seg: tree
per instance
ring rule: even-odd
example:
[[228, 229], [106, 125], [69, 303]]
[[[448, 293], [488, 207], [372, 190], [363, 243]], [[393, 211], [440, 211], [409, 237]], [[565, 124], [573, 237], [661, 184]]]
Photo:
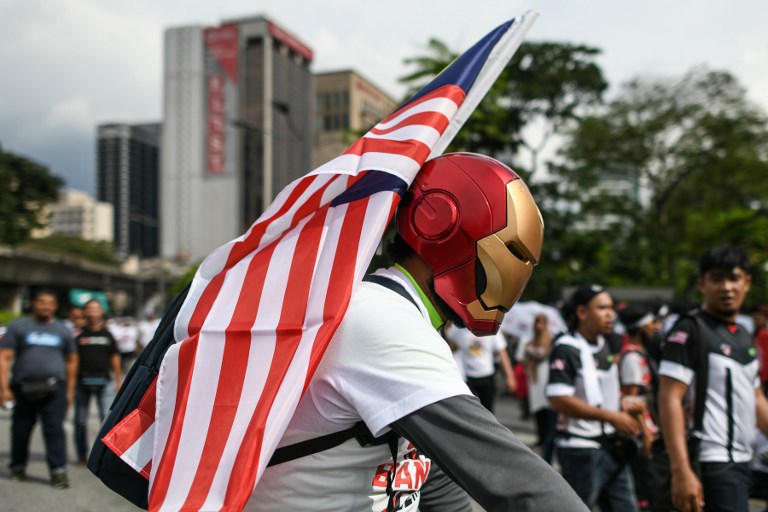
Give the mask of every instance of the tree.
[[[508, 164], [525, 179], [542, 211], [546, 227], [545, 248], [542, 260], [526, 290], [526, 296], [546, 300], [554, 298], [564, 282], [562, 274], [568, 272], [562, 265], [562, 252], [553, 241], [552, 232], [569, 233], [570, 214], [559, 207], [563, 202], [556, 183], [544, 181], [540, 174], [542, 152], [553, 139], [566, 133], [569, 126], [581, 119], [588, 112], [602, 103], [602, 96], [608, 85], [596, 60], [600, 50], [589, 46], [555, 42], [524, 42], [449, 147], [447, 151], [469, 151], [490, 155]], [[406, 63], [415, 67], [414, 71], [401, 79], [413, 93], [448, 65], [457, 55], [438, 39], [431, 39], [427, 48], [427, 54], [406, 59]]]
[[49, 237], [41, 238], [31, 239], [23, 244], [24, 248], [66, 255], [94, 262], [108, 265], [117, 266], [118, 262], [115, 256], [114, 246], [111, 242], [86, 240], [80, 237], [53, 233]]
[[[768, 182], [764, 178], [768, 173], [768, 123], [765, 114], [747, 100], [745, 91], [731, 74], [696, 68], [679, 80], [637, 79], [629, 82], [603, 112], [582, 119], [570, 133], [562, 153], [566, 164], [554, 169], [560, 180], [561, 193], [579, 203], [578, 213], [581, 219], [613, 219], [617, 222], [580, 231], [577, 237], [600, 241], [600, 250], [618, 256], [607, 261], [591, 260], [592, 269], [611, 277], [636, 284], [672, 285], [681, 294], [690, 294], [692, 267], [707, 247], [726, 242], [744, 245], [751, 251], [756, 263], [765, 263], [768, 243], [764, 236], [768, 210]], [[611, 179], [632, 185], [625, 191], [606, 192]]]
[[[587, 107], [600, 104], [608, 84], [595, 60], [601, 51], [588, 46], [554, 42], [527, 42], [522, 44], [450, 146], [449, 151], [470, 151], [491, 155], [521, 171], [529, 180], [537, 171], [541, 152], [554, 135], [561, 133], [573, 121], [579, 119]], [[429, 54], [406, 59], [405, 63], [417, 67], [413, 72], [401, 78], [401, 82], [407, 84], [411, 93], [415, 92], [447, 66], [457, 55], [438, 39], [430, 39], [428, 46]], [[527, 165], [514, 159], [522, 147], [532, 156]], [[540, 128], [535, 133], [525, 129], [536, 125]]]
[[45, 226], [46, 221], [44, 213], [46, 205], [57, 200], [59, 188], [64, 184], [61, 179], [50, 174], [47, 168], [23, 157], [4, 151], [0, 148], [0, 244], [16, 245], [29, 238], [31, 231]]

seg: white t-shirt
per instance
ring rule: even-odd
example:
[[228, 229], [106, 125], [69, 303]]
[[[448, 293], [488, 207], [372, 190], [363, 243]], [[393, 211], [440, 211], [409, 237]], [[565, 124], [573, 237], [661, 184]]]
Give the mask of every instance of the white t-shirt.
[[148, 319], [141, 320], [138, 324], [139, 336], [139, 342], [142, 348], [146, 347], [152, 339], [160, 323], [160, 318], [150, 320]]
[[[377, 284], [364, 282], [355, 290], [346, 314], [297, 408], [279, 446], [283, 446], [349, 428], [362, 419], [376, 437], [388, 431], [392, 422], [427, 405], [449, 397], [470, 393], [460, 376], [447, 344], [431, 325], [422, 306], [418, 309], [402, 296]], [[245, 510], [272, 511], [310, 510], [314, 511], [367, 510], [378, 512], [386, 509], [387, 471], [393, 463], [388, 445], [361, 447], [354, 438], [337, 447], [268, 468], [262, 477]], [[398, 492], [398, 511], [417, 511], [420, 490], [431, 464], [428, 458], [418, 455], [408, 441], [401, 440], [394, 489]], [[392, 268], [385, 272], [397, 279], [420, 305], [418, 294], [406, 277]]]
[[495, 354], [506, 349], [507, 344], [503, 334], [499, 331], [495, 335], [481, 336], [476, 336], [466, 329], [460, 329], [453, 326], [446, 329], [446, 337], [456, 344], [459, 355], [456, 361], [461, 361], [465, 376], [471, 378], [481, 378], [495, 374], [494, 360]]

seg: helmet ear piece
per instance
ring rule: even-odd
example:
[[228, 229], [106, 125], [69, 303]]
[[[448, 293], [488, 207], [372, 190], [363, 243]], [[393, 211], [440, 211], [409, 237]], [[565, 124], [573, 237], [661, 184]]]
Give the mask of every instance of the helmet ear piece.
[[455, 198], [441, 190], [428, 192], [420, 197], [413, 205], [411, 211], [411, 225], [414, 231], [420, 238], [431, 241], [436, 241], [444, 238], [448, 235], [457, 227], [459, 220], [459, 209]]

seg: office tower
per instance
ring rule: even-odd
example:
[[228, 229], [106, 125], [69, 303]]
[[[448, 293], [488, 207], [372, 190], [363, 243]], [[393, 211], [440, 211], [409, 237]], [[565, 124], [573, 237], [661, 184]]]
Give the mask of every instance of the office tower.
[[309, 70], [313, 52], [295, 37], [269, 19], [260, 16], [226, 21], [215, 27], [192, 26], [168, 29], [165, 35], [163, 151], [162, 164], [161, 254], [165, 257], [183, 261], [199, 261], [217, 247], [243, 233], [256, 219], [282, 188], [311, 170], [311, 74]]
[[144, 258], [156, 257], [159, 253], [159, 183], [160, 123], [132, 124], [113, 123], [99, 125], [97, 129], [97, 200], [112, 204], [114, 211], [114, 242], [118, 256], [123, 258], [134, 255]]
[[383, 118], [394, 110], [397, 105], [392, 98], [373, 83], [352, 70], [342, 70], [314, 74], [315, 110], [315, 128], [313, 138], [313, 167], [319, 166], [340, 154], [346, 147], [357, 139], [360, 133], [366, 131]]
[[54, 233], [79, 237], [87, 240], [112, 242], [114, 237], [114, 210], [112, 204], [105, 202], [99, 202], [85, 192], [73, 189], [67, 189], [61, 193], [57, 202], [50, 205], [48, 209], [50, 214], [49, 232]]

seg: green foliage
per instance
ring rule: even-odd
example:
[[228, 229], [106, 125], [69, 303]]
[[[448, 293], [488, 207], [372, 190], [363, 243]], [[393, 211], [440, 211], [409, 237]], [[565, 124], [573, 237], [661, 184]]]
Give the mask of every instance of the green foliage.
[[[449, 151], [472, 151], [492, 155], [516, 169], [526, 180], [542, 212], [546, 228], [544, 252], [524, 298], [555, 299], [561, 287], [595, 280], [609, 285], [673, 287], [679, 297], [691, 298], [695, 292], [695, 274], [699, 257], [706, 248], [725, 242], [746, 246], [754, 263], [752, 297], [765, 297], [768, 292], [764, 271], [768, 257], [768, 123], [766, 115], [747, 100], [743, 87], [727, 72], [697, 69], [674, 79], [638, 78], [624, 85], [612, 102], [601, 103], [608, 85], [596, 61], [599, 50], [587, 46], [550, 42], [525, 42], [452, 143]], [[429, 41], [426, 54], [405, 60], [416, 69], [401, 79], [414, 93], [457, 56], [440, 40]], [[565, 141], [555, 162], [542, 162], [540, 155], [554, 135]], [[531, 160], [520, 161], [527, 154]]]
[[166, 295], [169, 303], [174, 298], [192, 281], [199, 267], [199, 264], [195, 264], [188, 268], [186, 272], [180, 277], [171, 285], [168, 288]]
[[[559, 134], [573, 120], [579, 119], [586, 107], [599, 104], [608, 84], [595, 60], [600, 50], [587, 46], [553, 42], [524, 42], [449, 147], [448, 151], [469, 151], [492, 155], [526, 174], [537, 172], [539, 155], [554, 134]], [[440, 41], [431, 39], [428, 46], [428, 55], [406, 59], [405, 63], [415, 66], [416, 70], [400, 79], [409, 87], [411, 93], [418, 90], [456, 58], [457, 54]], [[520, 148], [525, 148], [532, 158], [527, 166], [512, 160]], [[524, 129], [540, 122], [540, 132], [536, 138], [525, 134]]]
[[20, 316], [9, 310], [0, 310], [0, 325], [7, 325], [11, 323], [11, 322]]
[[[692, 274], [699, 256], [706, 248], [724, 243], [745, 245], [758, 268], [766, 261], [768, 214], [768, 121], [763, 113], [748, 101], [744, 90], [729, 73], [697, 69], [678, 80], [636, 79], [625, 86], [618, 97], [609, 103], [603, 111], [583, 119], [570, 131], [561, 155], [565, 163], [552, 169], [558, 181], [557, 195], [578, 210], [578, 216], [584, 223], [573, 234], [563, 233], [558, 242], [569, 256], [581, 258], [585, 238], [589, 238], [592, 251], [608, 251], [618, 256], [607, 261], [592, 257], [589, 264], [608, 282], [615, 280], [632, 284], [672, 286], [680, 296], [691, 297], [694, 292]], [[625, 189], [607, 187], [622, 183]], [[766, 289], [755, 291], [765, 295]]]
[[44, 209], [47, 204], [56, 201], [58, 197], [58, 191], [63, 183], [61, 179], [50, 174], [47, 168], [21, 156], [5, 151], [0, 146], [0, 243], [14, 246], [28, 239], [32, 230], [44, 227], [47, 222], [44, 215]]
[[92, 241], [69, 235], [53, 234], [45, 238], [31, 239], [23, 244], [23, 248], [75, 257], [85, 259], [89, 261], [110, 265], [119, 265], [115, 257], [114, 247], [112, 243], [103, 241]]

